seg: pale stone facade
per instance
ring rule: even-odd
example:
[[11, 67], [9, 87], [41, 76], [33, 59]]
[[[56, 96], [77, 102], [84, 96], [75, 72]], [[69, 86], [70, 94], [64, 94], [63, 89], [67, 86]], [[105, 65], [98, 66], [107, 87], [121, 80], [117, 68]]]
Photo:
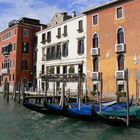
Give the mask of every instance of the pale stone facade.
[[[36, 34], [38, 38], [37, 49], [37, 74], [38, 90], [41, 90], [41, 92], [45, 92], [46, 86], [45, 87], [46, 84], [44, 80], [42, 79], [41, 74], [46, 75], [47, 73], [62, 74], [67, 73], [67, 74], [72, 72], [73, 73], [78, 74], [78, 70], [81, 69], [82, 73], [86, 75], [86, 16], [84, 15], [76, 16], [72, 16], [70, 19], [66, 20], [60, 22], [60, 19], [62, 19], [61, 14], [56, 14], [52, 20], [53, 24], [52, 23], [48, 24], [51, 25], [47, 28], [41, 31]], [[69, 91], [76, 93], [77, 93], [77, 90], [78, 82], [67, 82], [66, 85], [66, 92]], [[49, 90], [51, 94], [54, 90], [55, 90], [63, 88], [62, 87], [62, 83], [58, 81], [56, 82], [49, 82]], [[84, 80], [83, 85], [83, 90], [85, 94], [86, 83], [85, 85], [85, 80]], [[59, 24], [54, 25], [54, 21]], [[58, 90], [54, 92], [57, 94]], [[67, 17], [63, 17], [64, 20]], [[58, 20], [57, 22], [57, 18], [58, 16]], [[62, 16], [64, 16], [63, 13]], [[66, 16], [68, 16], [67, 13]]]

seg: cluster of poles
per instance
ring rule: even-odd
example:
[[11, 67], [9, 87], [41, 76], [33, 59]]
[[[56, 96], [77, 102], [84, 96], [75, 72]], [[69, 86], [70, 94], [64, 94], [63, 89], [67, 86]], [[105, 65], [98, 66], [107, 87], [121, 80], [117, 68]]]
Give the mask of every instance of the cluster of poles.
[[[11, 98], [14, 102], [17, 101], [19, 102], [17, 103], [20, 103], [22, 98], [24, 101], [25, 93], [25, 89], [24, 84], [20, 82], [17, 84], [15, 83], [17, 82], [14, 82], [12, 94], [11, 92]], [[10, 90], [9, 82], [5, 80], [3, 88], [3, 95], [5, 100], [6, 98], [7, 102], [10, 100], [10, 92], [9, 88]]]

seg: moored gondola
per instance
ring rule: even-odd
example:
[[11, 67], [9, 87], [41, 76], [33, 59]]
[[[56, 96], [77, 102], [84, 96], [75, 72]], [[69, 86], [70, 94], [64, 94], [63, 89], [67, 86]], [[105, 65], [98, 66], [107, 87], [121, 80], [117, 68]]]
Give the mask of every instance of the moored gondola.
[[[116, 114], [116, 115], [110, 112], [110, 115], [109, 112], [107, 116], [105, 113], [97, 113], [93, 104], [92, 110], [92, 114], [93, 118], [99, 121], [109, 125], [116, 126], [127, 126], [127, 121], [126, 110], [125, 110], [121, 112], [125, 112], [124, 113], [120, 115], [118, 114]], [[136, 110], [132, 113], [129, 115], [129, 125], [132, 125], [137, 123], [140, 122], [140, 118], [139, 114], [140, 110], [138, 109]]]
[[45, 107], [43, 105], [35, 104], [27, 102], [22, 104], [24, 105], [24, 106], [29, 109], [40, 113], [45, 114], [45, 115], [50, 114], [50, 111]]

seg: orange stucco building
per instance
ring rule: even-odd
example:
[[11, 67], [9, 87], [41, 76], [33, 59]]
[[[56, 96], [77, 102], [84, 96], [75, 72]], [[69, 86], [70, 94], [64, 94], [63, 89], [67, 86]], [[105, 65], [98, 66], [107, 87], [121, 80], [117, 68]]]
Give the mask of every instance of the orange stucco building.
[[[140, 0], [117, 0], [112, 2], [111, 2], [101, 6], [88, 10], [83, 13], [87, 15], [87, 88], [89, 92], [94, 91], [94, 92], [98, 91], [102, 88], [102, 92], [105, 97], [115, 96], [116, 91], [123, 92], [127, 92], [127, 81], [128, 83], [129, 91], [130, 95], [136, 95], [136, 80], [140, 81], [140, 15], [139, 17], [140, 9]], [[137, 94], [139, 90], [137, 85]], [[128, 70], [128, 79], [127, 76], [127, 68]]]
[[12, 91], [14, 82], [15, 82], [18, 84], [20, 82], [24, 82], [29, 86], [33, 85], [32, 84], [33, 74], [33, 52], [35, 40], [35, 33], [40, 30], [40, 21], [35, 19], [23, 18], [22, 18], [18, 20], [14, 20], [10, 22], [8, 28], [0, 32], [0, 78], [0, 83], [2, 88], [6, 79], [8, 81], [10, 86], [10, 91], [11, 89]]

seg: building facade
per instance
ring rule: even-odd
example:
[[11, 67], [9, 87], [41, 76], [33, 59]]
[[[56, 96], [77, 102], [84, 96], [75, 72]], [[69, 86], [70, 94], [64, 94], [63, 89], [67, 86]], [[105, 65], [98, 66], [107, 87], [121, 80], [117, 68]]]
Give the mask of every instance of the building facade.
[[140, 75], [140, 40], [139, 42], [140, 36], [140, 15], [139, 17], [140, 9], [140, 0], [116, 0], [106, 4], [92, 9], [92, 8], [82, 13], [87, 15], [87, 75], [87, 85], [89, 93], [95, 93], [102, 90], [103, 96], [114, 97], [116, 92], [127, 92], [129, 88], [130, 95], [136, 95], [136, 92], [139, 92], [139, 88], [136, 85], [136, 83], [139, 83]]
[[33, 55], [34, 37], [35, 33], [40, 30], [40, 21], [35, 19], [23, 18], [22, 18], [18, 20], [14, 20], [10, 22], [8, 28], [1, 32], [0, 33], [0, 54], [1, 52], [0, 59], [0, 83], [2, 88], [3, 86], [5, 81], [8, 81], [10, 86], [10, 91], [12, 91], [14, 82], [15, 82], [18, 84], [20, 82], [24, 82], [28, 88], [32, 86], [33, 68]]
[[[38, 89], [42, 91], [40, 92], [45, 92], [46, 88], [46, 81], [44, 80], [49, 80], [48, 78], [44, 79], [43, 76], [45, 77], [47, 75], [62, 76], [70, 74], [78, 74], [78, 72], [81, 72], [82, 74], [86, 74], [86, 19], [85, 15], [76, 16], [75, 12], [71, 16], [66, 13], [57, 13], [53, 18], [48, 28], [37, 33], [38, 40], [37, 49], [38, 50], [37, 55], [37, 69]], [[47, 83], [49, 88], [49, 92], [50, 94], [55, 92], [55, 94], [59, 94], [61, 89], [62, 89], [62, 79], [57, 79], [51, 82], [51, 80]], [[67, 78], [65, 90], [65, 91], [71, 93], [76, 93], [77, 95], [77, 90], [78, 82], [73, 80], [68, 81], [68, 76]], [[83, 82], [83, 88], [82, 88], [85, 92], [85, 79]], [[64, 79], [65, 81], [65, 76]]]

